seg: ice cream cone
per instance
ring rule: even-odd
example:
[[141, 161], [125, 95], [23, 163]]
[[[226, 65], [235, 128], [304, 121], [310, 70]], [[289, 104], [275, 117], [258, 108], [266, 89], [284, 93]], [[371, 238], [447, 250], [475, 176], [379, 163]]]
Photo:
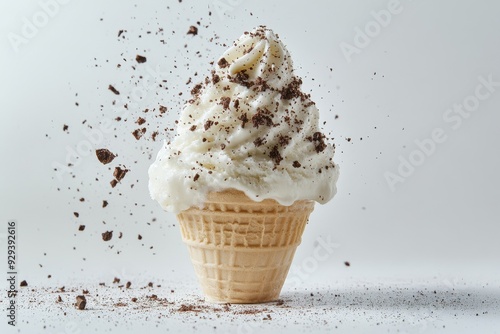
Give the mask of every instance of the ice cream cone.
[[272, 301], [278, 298], [291, 264], [296, 248], [300, 244], [303, 231], [314, 206], [314, 202], [307, 200], [297, 201], [290, 206], [284, 206], [273, 200], [267, 200], [256, 202], [247, 197], [243, 192], [234, 190], [209, 193], [203, 208], [191, 208], [176, 215], [180, 224], [183, 241], [187, 244], [193, 265], [207, 300], [214, 302], [245, 303], [260, 303]]

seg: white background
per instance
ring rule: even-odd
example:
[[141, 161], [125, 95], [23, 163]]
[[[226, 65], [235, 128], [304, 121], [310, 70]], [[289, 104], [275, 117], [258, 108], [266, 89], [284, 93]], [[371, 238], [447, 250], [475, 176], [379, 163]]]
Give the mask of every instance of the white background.
[[[60, 5], [53, 18], [17, 48], [8, 40], [15, 34], [21, 36], [25, 17], [29, 22], [43, 9], [38, 1], [0, 2], [0, 95], [1, 107], [0, 222], [15, 218], [18, 222], [20, 278], [38, 284], [143, 275], [174, 281], [195, 279], [173, 215], [162, 212], [147, 192], [147, 169], [162, 143], [136, 139], [129, 133], [137, 127], [133, 123], [143, 109], [165, 104], [170, 110], [165, 118], [147, 116], [148, 129], [171, 127], [192, 87], [184, 84], [196, 71], [202, 77], [210, 72], [210, 61], [217, 59], [225, 49], [220, 43], [230, 43], [245, 31], [263, 23], [279, 34], [291, 53], [298, 74], [304, 78], [303, 90], [310, 92], [337, 146], [335, 160], [341, 167], [337, 196], [327, 205], [317, 205], [295, 257], [294, 268], [308, 270], [302, 282], [326, 282], [338, 277], [378, 279], [416, 276], [452, 278], [463, 277], [492, 278], [500, 276], [500, 130], [500, 85], [455, 129], [442, 118], [448, 109], [473, 97], [480, 76], [500, 83], [499, 6], [496, 1], [400, 1], [399, 13], [392, 15], [389, 23], [371, 36], [368, 43], [347, 59], [340, 45], [355, 44], [356, 31], [376, 23], [372, 11], [388, 10], [389, 1], [222, 1], [105, 1], [72, 1]], [[101, 165], [93, 154], [84, 156], [60, 178], [53, 169], [54, 163], [64, 163], [68, 152], [86, 140], [87, 124], [97, 128], [103, 119], [114, 119], [116, 111], [110, 103], [116, 98], [107, 88], [111, 83], [121, 91], [121, 97], [133, 94], [137, 81], [145, 96], [128, 111], [128, 123], [112, 121], [113, 127], [92, 148], [106, 147], [120, 156], [108, 166]], [[384, 174], [397, 172], [401, 157], [407, 159], [419, 149], [415, 141], [428, 139], [435, 128], [442, 128], [447, 139], [392, 190]], [[309, 269], [318, 238], [330, 239], [337, 245], [334, 253]], [[144, 85], [138, 75], [151, 76], [149, 70], [158, 68], [169, 90]], [[112, 168], [121, 163], [132, 169], [121, 184], [111, 190]], [[148, 61], [132, 70], [136, 53], [147, 56]], [[199, 36], [185, 35], [190, 25], [194, 25], [200, 20]], [[100, 234], [108, 229], [115, 232], [113, 240], [105, 244]], [[117, 39], [118, 30], [126, 28], [125, 39]], [[165, 30], [163, 36], [153, 36], [160, 26]], [[107, 199], [111, 205], [102, 210], [101, 200]], [[69, 125], [69, 134], [61, 131], [64, 124]], [[80, 224], [87, 225], [84, 232], [77, 231]], [[220, 39], [210, 42], [215, 33]]]

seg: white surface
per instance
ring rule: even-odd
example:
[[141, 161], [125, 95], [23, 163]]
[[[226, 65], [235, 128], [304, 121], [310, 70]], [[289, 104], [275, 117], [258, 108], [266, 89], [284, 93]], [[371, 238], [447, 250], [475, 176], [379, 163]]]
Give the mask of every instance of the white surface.
[[[37, 1], [0, 2], [0, 95], [3, 128], [0, 134], [0, 223], [13, 218], [19, 222], [19, 275], [33, 286], [54, 286], [82, 280], [92, 282], [143, 273], [174, 284], [194, 275], [172, 215], [165, 214], [147, 195], [147, 170], [151, 162], [149, 154], [158, 151], [160, 143], [137, 141], [131, 136], [138, 110], [165, 104], [170, 108], [167, 118], [147, 117], [151, 127], [172, 127], [180, 106], [191, 88], [184, 84], [196, 72], [205, 76], [209, 65], [226, 48], [213, 42], [228, 43], [258, 24], [266, 24], [279, 34], [290, 52], [306, 89], [317, 103], [326, 130], [333, 133], [337, 147], [336, 161], [342, 166], [337, 195], [332, 203], [317, 207], [306, 230], [287, 284], [299, 291], [308, 291], [313, 281], [325, 288], [332, 279], [347, 274], [356, 282], [366, 280], [375, 287], [396, 276], [413, 283], [415, 275], [427, 279], [437, 276], [459, 281], [472, 272], [485, 282], [495, 282], [500, 276], [499, 210], [500, 188], [499, 121], [500, 91], [496, 90], [455, 130], [442, 118], [448, 109], [474, 95], [480, 76], [500, 81], [498, 1], [401, 1], [402, 11], [348, 62], [340, 48], [342, 42], [354, 44], [356, 26], [362, 28], [374, 21], [371, 11], [387, 10], [389, 1], [340, 2], [238, 1], [152, 1], [137, 3], [126, 1], [70, 1], [15, 53], [7, 37], [9, 33], [21, 33], [24, 17], [30, 19], [42, 9]], [[109, 167], [101, 165], [93, 156], [83, 156], [70, 172], [59, 179], [53, 169], [53, 162], [64, 163], [68, 149], [75, 149], [86, 139], [84, 121], [98, 128], [101, 121], [116, 117], [110, 101], [117, 98], [106, 89], [110, 83], [120, 88], [123, 97], [136, 93], [136, 82], [144, 95], [130, 110], [127, 123], [113, 123], [114, 131], [106, 132], [96, 146], [107, 147], [120, 156]], [[406, 159], [418, 148], [414, 141], [430, 137], [434, 128], [442, 128], [447, 138], [393, 193], [384, 178], [385, 172], [396, 172], [400, 156]], [[113, 166], [123, 163], [132, 170], [116, 189], [109, 188]], [[154, 68], [168, 81], [169, 91], [148, 88]], [[327, 257], [315, 258], [320, 237], [333, 243]], [[475, 318], [460, 314], [457, 321], [462, 331], [476, 324]], [[133, 72], [130, 67], [137, 53], [148, 56], [148, 62]], [[358, 312], [352, 329], [362, 331], [370, 319]], [[198, 20], [208, 25], [195, 37], [184, 34]], [[115, 237], [110, 244], [101, 241], [101, 232], [115, 230]], [[478, 324], [486, 332], [494, 332], [499, 325], [489, 321]], [[219, 15], [213, 5], [226, 2], [227, 15]], [[163, 26], [165, 36], [147, 35], [146, 30], [156, 31]], [[119, 29], [127, 29], [126, 40], [116, 40]], [[339, 281], [343, 290], [355, 289], [345, 281]], [[100, 207], [103, 198], [111, 203], [105, 210]], [[401, 328], [395, 322], [389, 328], [394, 332]], [[69, 134], [62, 132], [63, 123], [69, 125]], [[76, 230], [81, 223], [87, 226], [83, 233]], [[209, 42], [215, 31], [221, 39]], [[6, 241], [0, 233], [0, 250]], [[123, 231], [123, 239], [116, 239], [117, 232]], [[342, 265], [348, 259], [352, 267]]]
[[[473, 281], [405, 280], [384, 279], [382, 283], [375, 280], [365, 281], [341, 280], [326, 284], [313, 283], [300, 291], [287, 289], [282, 294], [281, 302], [256, 305], [224, 305], [207, 303], [194, 292], [195, 285], [179, 281], [173, 286], [161, 282], [162, 288], [142, 286], [133, 286], [129, 289], [108, 282], [106, 287], [90, 284], [65, 286], [65, 292], [60, 292], [59, 287], [43, 288], [38, 287], [33, 291], [26, 289], [21, 290], [22, 301], [20, 314], [22, 318], [21, 333], [83, 333], [104, 332], [137, 333], [138, 328], [149, 333], [261, 333], [275, 333], [279, 332], [294, 333], [432, 333], [436, 332], [451, 333], [498, 333], [500, 329], [500, 298], [499, 283]], [[76, 296], [82, 294], [83, 288], [88, 290], [86, 310], [80, 311], [73, 306]], [[180, 312], [181, 305], [194, 306], [194, 311]], [[63, 302], [56, 302], [59, 295]], [[158, 299], [150, 299], [154, 293]], [[131, 301], [133, 297], [137, 298], [136, 302]]]

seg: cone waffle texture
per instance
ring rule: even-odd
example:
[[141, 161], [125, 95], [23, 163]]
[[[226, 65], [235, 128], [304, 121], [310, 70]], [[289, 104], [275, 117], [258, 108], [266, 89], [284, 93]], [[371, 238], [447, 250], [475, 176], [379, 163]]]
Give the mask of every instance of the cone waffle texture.
[[191, 208], [180, 213], [177, 217], [180, 224], [183, 241], [187, 244], [193, 265], [207, 300], [214, 302], [247, 303], [260, 303], [274, 300], [278, 298], [292, 261], [296, 248], [300, 244], [303, 231], [314, 206], [314, 202], [305, 200], [296, 202], [290, 206], [284, 206], [273, 200], [265, 200], [261, 202], [254, 202], [242, 192], [234, 190], [228, 190], [223, 192], [209, 193], [208, 198], [203, 208]]

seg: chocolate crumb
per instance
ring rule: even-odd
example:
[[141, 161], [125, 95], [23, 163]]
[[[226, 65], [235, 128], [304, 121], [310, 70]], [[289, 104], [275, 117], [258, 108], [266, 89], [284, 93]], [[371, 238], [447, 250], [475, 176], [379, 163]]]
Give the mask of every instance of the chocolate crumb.
[[120, 93], [114, 86], [110, 85], [109, 84], [108, 89], [114, 93], [116, 95], [120, 95]]
[[80, 225], [78, 230], [80, 231], [84, 231], [85, 229], [85, 225]]
[[27, 287], [28, 285], [27, 281], [25, 280], [24, 280], [20, 282], [20, 287]]
[[253, 117], [252, 115], [252, 122], [254, 127], [257, 128], [261, 125], [266, 125], [270, 127], [274, 125], [272, 119], [272, 114], [268, 110], [264, 108], [264, 109], [259, 108], [258, 107], [257, 112]]
[[102, 238], [104, 241], [108, 241], [112, 239], [113, 233], [113, 231], [107, 231], [103, 233], [102, 234]]
[[115, 277], [113, 281], [114, 285], [116, 283], [120, 283], [120, 279], [121, 278]]
[[294, 161], [292, 165], [294, 168], [300, 168], [301, 166], [301, 165], [298, 161]]
[[137, 129], [132, 132], [133, 136], [137, 139], [135, 140], [139, 140], [142, 137], [143, 133], [141, 129]]
[[142, 237], [139, 233], [138, 238], [138, 240], [142, 240]]
[[123, 169], [119, 167], [115, 167], [115, 169], [113, 175], [117, 181], [121, 181], [125, 176], [129, 170], [127, 169]]
[[212, 126], [214, 122], [211, 120], [207, 120], [204, 125], [204, 128], [206, 132], [211, 126]]
[[134, 297], [130, 300], [133, 302], [137, 302], [137, 298], [135, 297]]
[[73, 212], [74, 215], [77, 219], [79, 217], [79, 213], [77, 212]]
[[136, 56], [136, 61], [139, 63], [145, 63], [147, 60], [147, 58], [143, 56], [139, 55]]
[[194, 26], [190, 26], [189, 31], [188, 30], [187, 34], [193, 34], [191, 35], [196, 36], [198, 33], [198, 28]]
[[249, 120], [246, 113], [243, 114], [243, 115], [238, 118], [238, 119], [242, 121], [242, 123], [241, 127], [244, 128], [246, 124], [246, 122], [247, 124]]
[[126, 288], [129, 289], [131, 287], [131, 283], [129, 280], [126, 284]]
[[191, 93], [194, 97], [195, 96], [199, 94], [202, 87], [202, 84], [197, 84], [197, 86], [196, 84], [192, 90], [191, 89]]
[[114, 179], [111, 181], [110, 180], [110, 184], [112, 187], [113, 189], [118, 183], [118, 181]]
[[136, 122], [138, 125], [141, 125], [145, 123], [146, 121], [144, 118], [140, 117], [139, 117]]
[[98, 159], [101, 163], [105, 165], [113, 161], [116, 156], [117, 155], [115, 155], [107, 149], [97, 149], [96, 151], [96, 155]]
[[350, 266], [350, 262], [346, 261], [344, 262], [345, 266], [349, 267]]
[[75, 303], [76, 308], [80, 310], [84, 310], [86, 306], [86, 300], [85, 296], [81, 295], [80, 295], [76, 297], [76, 305]]
[[273, 160], [276, 165], [279, 165], [280, 163], [283, 159], [278, 149], [278, 147], [276, 144], [271, 151], [269, 155], [272, 160]]
[[196, 125], [193, 125], [190, 127], [190, 131], [195, 131], [197, 127]]
[[198, 173], [194, 176], [193, 181], [195, 181], [195, 182], [199, 179], [200, 175]]
[[63, 300], [60, 295], [58, 295], [57, 302], [59, 303], [63, 302]]
[[160, 113], [163, 114], [167, 111], [167, 107], [162, 105], [160, 105], [159, 108]]
[[63, 127], [63, 131], [67, 131], [69, 127], [67, 126], [69, 125], [64, 124]]
[[219, 63], [217, 63], [220, 68], [224, 68], [228, 66], [229, 66], [229, 64], [225, 58], [221, 58], [218, 62]]
[[103, 200], [102, 204], [102, 208], [103, 208], [107, 207], [108, 203], [106, 200]]
[[222, 97], [221, 100], [220, 104], [222, 105], [224, 109], [228, 109], [231, 101], [230, 97]]

